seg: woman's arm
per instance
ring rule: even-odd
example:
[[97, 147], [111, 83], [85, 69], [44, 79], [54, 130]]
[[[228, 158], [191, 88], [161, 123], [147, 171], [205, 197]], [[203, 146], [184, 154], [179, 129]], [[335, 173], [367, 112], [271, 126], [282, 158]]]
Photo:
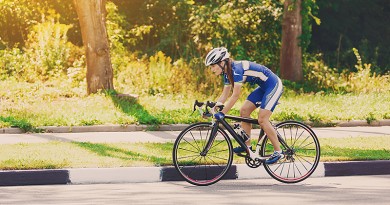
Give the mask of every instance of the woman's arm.
[[225, 85], [222, 92], [221, 96], [218, 98], [217, 102], [221, 102], [222, 104], [225, 103], [229, 96], [231, 88], [231, 85]]
[[[233, 91], [232, 95], [227, 102], [224, 107], [222, 111], [225, 114], [231, 109], [239, 98], [240, 96], [242, 85], [243, 84], [237, 83], [236, 83], [233, 89]], [[230, 92], [230, 87], [229, 90]], [[223, 102], [225, 101], [220, 101]], [[224, 92], [223, 93], [224, 95]]]

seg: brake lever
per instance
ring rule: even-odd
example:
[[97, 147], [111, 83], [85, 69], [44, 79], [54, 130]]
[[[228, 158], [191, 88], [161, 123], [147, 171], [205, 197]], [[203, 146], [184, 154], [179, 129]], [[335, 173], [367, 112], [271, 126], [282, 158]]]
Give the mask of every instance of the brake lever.
[[[197, 100], [196, 100], [193, 106], [193, 112], [190, 114], [193, 115], [193, 113], [197, 110], [196, 107], [202, 107], [204, 104], [204, 102], [200, 102]], [[200, 109], [199, 111], [201, 115], [203, 115], [203, 111]]]
[[[218, 109], [219, 107], [218, 112], [223, 110], [224, 106], [223, 104], [221, 105], [217, 105], [217, 103], [215, 102], [211, 102], [207, 101], [206, 108], [208, 107], [211, 108], [217, 107]], [[218, 110], [214, 109], [215, 112]]]

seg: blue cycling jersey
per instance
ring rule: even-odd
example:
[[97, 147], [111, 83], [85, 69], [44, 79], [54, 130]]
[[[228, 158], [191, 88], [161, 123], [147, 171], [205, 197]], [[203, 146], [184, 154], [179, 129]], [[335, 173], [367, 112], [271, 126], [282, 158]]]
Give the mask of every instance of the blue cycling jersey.
[[[260, 86], [269, 78], [278, 78], [271, 70], [264, 66], [253, 62], [247, 61], [233, 61], [232, 64], [233, 74], [233, 78], [235, 83], [242, 83], [247, 82], [255, 84], [257, 84]], [[230, 84], [228, 79], [227, 74], [224, 74], [224, 82], [225, 86]]]
[[[232, 66], [234, 83], [240, 84], [247, 82], [259, 85], [247, 98], [247, 100], [253, 103], [256, 107], [260, 107], [264, 109], [272, 111], [274, 110], [283, 91], [283, 86], [281, 80], [271, 70], [264, 66], [253, 62], [247, 61], [233, 61]], [[224, 74], [224, 84], [229, 85], [230, 83], [228, 79], [227, 74]]]

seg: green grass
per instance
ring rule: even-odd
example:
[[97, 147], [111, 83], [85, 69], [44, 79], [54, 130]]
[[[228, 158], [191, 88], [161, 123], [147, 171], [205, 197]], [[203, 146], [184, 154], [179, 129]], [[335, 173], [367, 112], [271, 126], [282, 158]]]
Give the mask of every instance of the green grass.
[[[77, 142], [51, 142], [47, 143], [27, 144], [22, 143], [18, 144], [4, 144], [0, 145], [0, 170], [41, 169], [78, 168], [115, 167], [154, 166], [167, 166], [172, 165], [172, 143], [99, 143]], [[321, 161], [386, 160], [390, 160], [390, 141], [388, 136], [381, 137], [365, 137], [343, 138], [321, 138]], [[243, 158], [234, 156], [234, 163], [244, 163]]]
[[320, 139], [321, 147], [321, 156], [323, 161], [334, 161], [357, 160], [390, 160], [390, 141], [388, 136], [384, 136], [382, 137], [360, 137], [338, 138], [328, 138]]
[[[202, 100], [213, 100], [217, 98], [198, 94], [185, 93], [181, 94], [158, 94], [153, 96], [141, 94], [137, 101], [120, 99], [111, 94], [97, 94], [86, 96], [83, 86], [75, 87], [68, 83], [55, 81], [51, 82], [23, 83], [10, 80], [0, 82], [0, 127], [19, 127], [27, 131], [37, 131], [35, 127], [44, 126], [73, 126], [84, 125], [117, 124], [125, 125], [130, 124], [146, 124], [151, 125], [184, 123], [185, 124], [196, 122], [200, 120], [197, 114], [191, 115], [193, 102], [197, 99]], [[369, 122], [382, 119], [390, 119], [390, 92], [359, 94], [323, 94], [305, 93], [297, 94], [291, 90], [287, 89], [273, 115], [271, 120], [280, 121], [289, 119], [311, 121], [318, 125], [329, 124], [334, 120], [365, 120]], [[238, 115], [240, 106], [244, 102], [247, 89], [240, 100], [229, 114]], [[253, 113], [252, 117], [256, 117], [257, 113]]]
[[390, 109], [389, 111], [390, 103], [390, 92], [385, 93], [352, 94], [305, 94], [294, 95], [296, 94], [287, 94], [287, 97], [281, 99], [281, 103], [274, 112], [274, 119], [279, 120], [286, 120], [286, 118], [292, 118], [296, 120], [309, 120], [314, 122], [321, 121], [325, 122], [335, 120], [364, 120], [371, 122], [374, 120], [389, 119]]

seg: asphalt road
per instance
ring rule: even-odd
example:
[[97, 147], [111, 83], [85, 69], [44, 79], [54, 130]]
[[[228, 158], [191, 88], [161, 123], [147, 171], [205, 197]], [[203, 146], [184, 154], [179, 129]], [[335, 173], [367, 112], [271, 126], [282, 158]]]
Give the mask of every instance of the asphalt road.
[[65, 185], [0, 187], [0, 204], [186, 204], [289, 204], [355, 204], [389, 204], [390, 198], [389, 192], [390, 188], [390, 175], [384, 175], [378, 176], [372, 175], [370, 176], [334, 177], [318, 178], [310, 178], [298, 184], [282, 184], [272, 179], [242, 180], [227, 180], [221, 181], [216, 184], [206, 187], [197, 187], [184, 182], [133, 183], [127, 184], [104, 184], [82, 185]]

